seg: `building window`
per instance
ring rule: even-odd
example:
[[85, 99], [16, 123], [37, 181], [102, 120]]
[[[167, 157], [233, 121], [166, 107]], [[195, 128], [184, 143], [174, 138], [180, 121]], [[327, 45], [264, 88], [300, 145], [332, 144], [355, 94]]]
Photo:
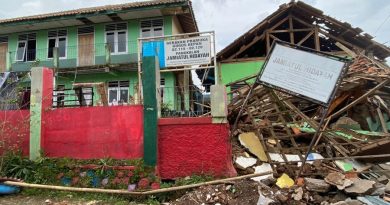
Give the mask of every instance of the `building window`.
[[153, 19], [151, 20], [145, 20], [141, 21], [141, 37], [157, 37], [162, 36], [164, 35], [163, 28], [163, 19]]
[[18, 40], [18, 42], [16, 52], [16, 61], [24, 61], [22, 62], [29, 61], [34, 61], [36, 58], [36, 34], [34, 33], [29, 33], [31, 34], [27, 34], [19, 35]]
[[112, 81], [108, 83], [108, 102], [110, 106], [121, 105], [125, 105], [129, 103], [129, 81]]
[[165, 102], [164, 99], [165, 82], [165, 78], [160, 78], [160, 92], [161, 102], [163, 103]]
[[110, 50], [112, 54], [120, 54], [127, 53], [127, 24], [125, 23], [119, 23], [115, 24], [107, 24], [105, 27], [105, 37], [106, 43], [110, 46]]
[[67, 31], [65, 30], [55, 30], [53, 31], [49, 31], [48, 36], [48, 58], [53, 58], [54, 56], [54, 48], [56, 47], [58, 48], [58, 52], [59, 58], [66, 58], [67, 52]]

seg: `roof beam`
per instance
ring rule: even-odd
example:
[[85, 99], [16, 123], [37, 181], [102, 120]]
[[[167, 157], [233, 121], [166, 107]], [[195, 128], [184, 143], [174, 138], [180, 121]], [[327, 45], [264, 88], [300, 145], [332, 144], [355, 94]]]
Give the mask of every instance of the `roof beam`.
[[80, 21], [86, 25], [92, 24], [95, 22], [93, 22], [87, 18], [85, 17], [81, 17], [79, 18], [75, 18]]
[[243, 46], [234, 54], [230, 56], [227, 60], [230, 60], [235, 58], [247, 49], [260, 40], [264, 39], [264, 34], [263, 34], [259, 36], [257, 36], [254, 38], [253, 39], [249, 44]]
[[110, 13], [112, 14], [107, 14], [108, 17], [113, 21], [122, 21], [124, 20], [120, 17], [119, 17], [117, 13]]

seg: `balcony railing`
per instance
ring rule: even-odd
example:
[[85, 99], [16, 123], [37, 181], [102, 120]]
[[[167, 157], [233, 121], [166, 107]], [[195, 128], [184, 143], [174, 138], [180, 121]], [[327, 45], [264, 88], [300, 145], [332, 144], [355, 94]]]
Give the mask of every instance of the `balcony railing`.
[[99, 65], [118, 64], [128, 64], [137, 62], [137, 42], [135, 41], [122, 42], [124, 43], [119, 42], [114, 46], [104, 43], [99, 44], [81, 45], [54, 48], [34, 49], [25, 49], [21, 48], [17, 50], [6, 53], [0, 53], [0, 67], [7, 67], [5, 68], [0, 68], [0, 70], [21, 71], [28, 71], [31, 67], [38, 66], [54, 67], [63, 68], [87, 67]]

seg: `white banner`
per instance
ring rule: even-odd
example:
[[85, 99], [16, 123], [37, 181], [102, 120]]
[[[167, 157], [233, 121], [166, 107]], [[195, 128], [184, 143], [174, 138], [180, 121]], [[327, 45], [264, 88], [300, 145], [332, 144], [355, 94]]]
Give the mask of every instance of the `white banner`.
[[328, 103], [345, 63], [331, 58], [300, 50], [289, 47], [284, 45], [276, 44], [270, 55], [270, 57], [259, 80], [266, 83], [297, 93], [324, 103]]
[[196, 37], [184, 39], [172, 40], [166, 41], [164, 42], [165, 56], [165, 63], [166, 67], [180, 66], [191, 65], [197, 65], [210, 64], [211, 58], [210, 36], [199, 36], [201, 37]]

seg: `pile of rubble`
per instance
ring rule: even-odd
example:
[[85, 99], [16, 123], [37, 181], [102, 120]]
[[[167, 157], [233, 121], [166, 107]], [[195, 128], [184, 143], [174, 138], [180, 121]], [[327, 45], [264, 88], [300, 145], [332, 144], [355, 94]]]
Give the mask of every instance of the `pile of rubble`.
[[[353, 60], [338, 90], [335, 98], [327, 109], [307, 100], [290, 95], [258, 84], [252, 85], [254, 76], [229, 84], [231, 100], [229, 107], [229, 120], [232, 125], [233, 159], [237, 170], [239, 174], [259, 173], [273, 170], [274, 175], [253, 178], [263, 185], [260, 195], [269, 201], [260, 204], [286, 203], [291, 204], [362, 204], [385, 204], [390, 201], [389, 196], [385, 194], [386, 185], [389, 192], [390, 164], [390, 86], [390, 68], [375, 60], [363, 55], [358, 55]], [[309, 152], [309, 146], [317, 129], [321, 131]], [[320, 119], [322, 115], [326, 116], [324, 125], [320, 127]]]

